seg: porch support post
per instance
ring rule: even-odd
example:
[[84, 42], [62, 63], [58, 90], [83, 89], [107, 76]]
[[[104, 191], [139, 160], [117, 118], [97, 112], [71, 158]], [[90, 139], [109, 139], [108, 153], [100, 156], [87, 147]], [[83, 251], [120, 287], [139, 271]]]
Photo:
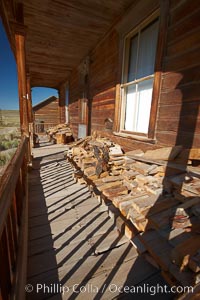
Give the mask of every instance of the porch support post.
[[23, 24], [16, 23], [14, 26], [15, 32], [16, 53], [17, 70], [18, 76], [18, 86], [19, 100], [20, 120], [21, 130], [23, 135], [29, 136], [28, 119], [28, 108], [27, 91], [26, 72], [25, 51], [25, 28]]
[[59, 122], [61, 123], [65, 123], [66, 121], [66, 112], [65, 114], [66, 108], [66, 84], [62, 84], [59, 88]]
[[32, 103], [31, 86], [30, 79], [30, 75], [28, 72], [26, 76], [27, 90], [27, 99], [28, 115], [29, 130], [30, 142], [30, 148], [31, 150], [34, 146], [34, 137], [33, 139], [34, 133], [34, 121], [33, 116]]
[[30, 80], [30, 75], [31, 74], [27, 73], [27, 94], [28, 100], [27, 98], [28, 104], [28, 121], [29, 123], [33, 123], [33, 118], [32, 103], [31, 87]]

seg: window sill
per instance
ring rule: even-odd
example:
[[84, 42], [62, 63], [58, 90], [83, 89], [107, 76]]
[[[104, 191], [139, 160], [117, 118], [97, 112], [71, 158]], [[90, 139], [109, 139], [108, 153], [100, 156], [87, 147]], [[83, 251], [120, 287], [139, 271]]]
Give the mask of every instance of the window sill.
[[139, 141], [146, 142], [153, 144], [157, 143], [156, 142], [156, 140], [155, 139], [151, 139], [145, 136], [142, 136], [125, 133], [119, 132], [113, 132], [113, 135], [121, 137], [130, 139]]

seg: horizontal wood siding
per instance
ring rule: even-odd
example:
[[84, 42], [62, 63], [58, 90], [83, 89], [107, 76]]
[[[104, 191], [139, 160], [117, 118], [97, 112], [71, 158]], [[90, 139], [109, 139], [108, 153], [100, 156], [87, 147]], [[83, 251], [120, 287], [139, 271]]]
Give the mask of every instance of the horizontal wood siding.
[[200, 9], [198, 1], [185, 1], [179, 0], [171, 3], [169, 21], [168, 35], [166, 48], [166, 52], [163, 64], [162, 77], [162, 81], [160, 99], [158, 114], [156, 136], [158, 143], [162, 145], [168, 145], [181, 144], [185, 147], [199, 147], [200, 143], [200, 89], [199, 85], [200, 81], [200, 25], [199, 21], [200, 17]]
[[[105, 120], [109, 118], [114, 121], [115, 97], [115, 91], [116, 81], [118, 69], [118, 46], [119, 48], [118, 37], [116, 31], [112, 31], [108, 37], [104, 41], [100, 43], [98, 47], [92, 51], [90, 55], [89, 74], [88, 91], [89, 89], [88, 97], [91, 113], [91, 132], [95, 130], [105, 130]], [[78, 105], [78, 101], [82, 96], [84, 87], [82, 83], [81, 77], [80, 68], [78, 68], [73, 71], [70, 79], [69, 92], [70, 103], [69, 106], [69, 112], [70, 122], [73, 132], [74, 136], [77, 137], [78, 133], [79, 116]]]
[[[117, 137], [110, 132], [113, 139], [119, 142], [127, 149], [135, 149], [140, 147], [144, 150], [159, 146], [181, 144], [185, 147], [199, 147], [200, 143], [200, 113], [199, 109], [200, 101], [200, 25], [199, 21], [200, 17], [200, 9], [198, 1], [182, 0], [170, 1], [168, 30], [164, 53], [160, 69], [155, 71], [161, 72], [161, 80], [155, 136], [156, 140], [156, 146], [146, 142], [141, 142], [128, 138], [123, 138]], [[110, 33], [107, 37], [102, 40], [90, 54], [89, 77], [88, 89], [89, 91], [88, 97], [91, 110], [91, 132], [98, 130], [99, 134], [106, 134], [105, 121], [108, 117], [113, 121], [120, 116], [115, 115], [115, 100], [116, 86], [120, 81], [122, 54], [120, 47], [119, 29], [117, 25]], [[78, 100], [81, 95], [78, 70], [74, 70], [72, 74], [70, 82], [70, 119], [74, 132], [77, 133], [78, 123]]]
[[105, 131], [105, 120], [109, 118], [114, 122], [115, 96], [115, 87], [117, 82], [119, 53], [119, 44], [118, 35], [116, 31], [112, 31], [107, 37], [93, 52], [91, 56], [90, 79], [90, 98], [92, 102], [91, 117], [91, 131], [98, 130]]
[[104, 137], [108, 137], [109, 138], [114, 142], [120, 145], [125, 152], [128, 151], [139, 149], [141, 149], [145, 151], [147, 150], [160, 148], [160, 146], [156, 144], [152, 144], [137, 140], [134, 140], [132, 139], [119, 136], [113, 134], [105, 131], [99, 131], [101, 130], [97, 131], [98, 136]]
[[[113, 122], [114, 118], [114, 113], [115, 95], [115, 87], [109, 89], [97, 96], [97, 100], [95, 95], [92, 104], [92, 110], [91, 127], [92, 131], [97, 130], [105, 130], [105, 123], [106, 119], [110, 118]], [[109, 94], [110, 99], [106, 99]]]
[[38, 121], [42, 121], [45, 123], [59, 124], [59, 112], [58, 99], [56, 99], [52, 101], [51, 102], [46, 104], [47, 105], [42, 106], [34, 111], [35, 119], [36, 123]]

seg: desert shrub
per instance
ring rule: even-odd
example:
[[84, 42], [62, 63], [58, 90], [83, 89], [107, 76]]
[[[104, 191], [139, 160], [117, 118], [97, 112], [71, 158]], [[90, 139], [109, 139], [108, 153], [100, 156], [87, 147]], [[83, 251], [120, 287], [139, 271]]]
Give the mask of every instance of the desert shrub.
[[9, 141], [3, 141], [2, 144], [4, 146], [5, 150], [12, 148], [11, 147], [11, 142]]
[[2, 142], [0, 142], [0, 151], [2, 151], [6, 150], [4, 144], [3, 146]]
[[0, 152], [0, 166], [3, 166], [8, 163], [13, 156], [16, 150], [16, 148], [14, 149], [9, 150], [11, 151], [6, 151]]
[[16, 139], [15, 138], [12, 142], [12, 148], [17, 148], [20, 142], [20, 140]]
[[20, 141], [19, 139], [16, 139], [12, 140], [6, 140], [0, 141], [0, 151], [6, 150], [18, 147]]

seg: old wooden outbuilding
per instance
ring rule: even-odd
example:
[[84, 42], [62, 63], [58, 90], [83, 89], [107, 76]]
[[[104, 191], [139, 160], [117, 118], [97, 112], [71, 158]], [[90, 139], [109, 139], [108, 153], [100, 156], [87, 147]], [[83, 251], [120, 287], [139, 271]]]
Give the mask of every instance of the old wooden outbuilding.
[[[27, 253], [26, 245], [27, 233], [27, 197], [26, 166], [31, 160], [30, 150], [31, 146], [30, 139], [33, 133], [33, 110], [37, 119], [40, 112], [46, 115], [41, 121], [58, 124], [66, 122], [66, 96], [69, 113], [69, 123], [75, 138], [86, 135], [104, 136], [121, 145], [125, 152], [137, 149], [145, 151], [162, 147], [181, 145], [184, 149], [200, 148], [200, 142], [200, 8], [199, 1], [185, 0], [122, 0], [116, 1], [76, 0], [0, 0], [0, 15], [17, 62], [21, 129], [23, 140], [14, 159], [7, 172], [7, 176], [1, 179], [0, 224], [1, 261], [0, 274], [0, 300], [10, 299], [11, 288], [24, 284], [23, 271], [26, 267], [25, 257]], [[59, 98], [50, 98], [32, 108], [31, 95], [31, 87], [48, 87], [58, 89]], [[16, 298], [22, 300], [22, 290], [17, 289]], [[182, 171], [186, 170], [187, 154], [182, 163]], [[54, 105], [53, 117], [49, 114], [49, 107]], [[18, 272], [16, 277], [13, 266]], [[15, 225], [17, 229], [12, 231]]]
[[59, 106], [59, 99], [54, 96], [52, 96], [48, 98], [33, 106], [33, 111], [35, 127], [35, 131], [38, 133], [44, 133], [48, 128], [56, 125], [60, 123]]

